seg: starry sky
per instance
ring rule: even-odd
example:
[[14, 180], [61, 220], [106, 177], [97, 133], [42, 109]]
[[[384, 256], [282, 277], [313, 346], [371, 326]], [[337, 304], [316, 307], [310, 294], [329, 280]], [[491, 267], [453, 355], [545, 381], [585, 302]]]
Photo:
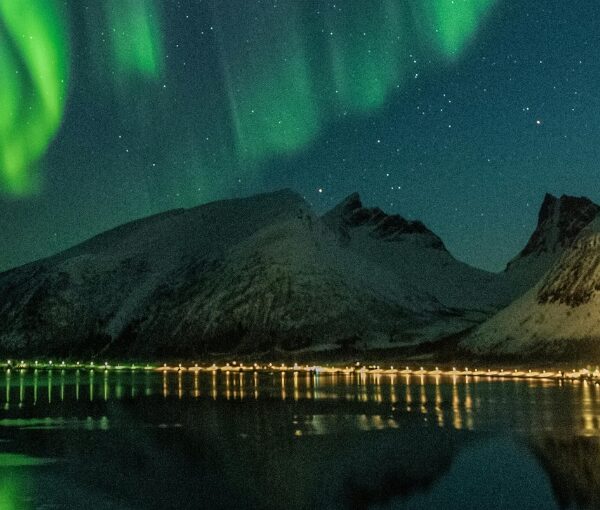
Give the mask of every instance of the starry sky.
[[123, 222], [168, 209], [289, 187], [299, 192], [321, 213], [355, 190], [366, 204], [426, 222], [460, 261], [497, 272], [522, 248], [533, 229], [544, 193], [585, 195], [600, 203], [600, 6], [593, 0], [339, 0], [0, 0], [0, 195], [0, 271], [51, 254]]

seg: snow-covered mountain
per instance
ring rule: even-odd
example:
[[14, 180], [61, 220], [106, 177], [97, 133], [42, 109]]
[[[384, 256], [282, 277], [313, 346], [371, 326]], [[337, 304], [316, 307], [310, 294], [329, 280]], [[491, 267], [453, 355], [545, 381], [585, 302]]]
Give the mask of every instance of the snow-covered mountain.
[[529, 356], [553, 356], [563, 358], [571, 358], [600, 353], [600, 214], [595, 219], [581, 230], [575, 239], [537, 284], [509, 306], [480, 326], [461, 344], [466, 351], [487, 355], [491, 354]]
[[[599, 222], [589, 223], [600, 208], [585, 198], [546, 196], [536, 230], [526, 248], [499, 274], [488, 273], [459, 262], [448, 252], [441, 239], [421, 223], [365, 207], [355, 193], [321, 217], [296, 193], [285, 190], [241, 199], [220, 201], [189, 209], [174, 210], [125, 224], [47, 259], [0, 274], [0, 349], [9, 355], [63, 355], [193, 356], [211, 353], [332, 348], [341, 345], [374, 348], [405, 346], [436, 340], [480, 324], [528, 288], [555, 263], [545, 279], [480, 328], [463, 345], [476, 352], [520, 350], [531, 339], [530, 349], [541, 336], [563, 331], [556, 339], [589, 335], [597, 329], [593, 311], [596, 285], [590, 277], [595, 267], [593, 232]], [[586, 273], [568, 289], [566, 283], [577, 271]], [[543, 317], [543, 325], [534, 330], [531, 325]], [[577, 328], [565, 330], [576, 316]], [[506, 340], [511, 335], [519, 341]]]
[[493, 309], [497, 276], [468, 267], [452, 258], [439, 238], [422, 224], [363, 207], [357, 195], [353, 195], [325, 216], [320, 218], [299, 195], [287, 190], [243, 199], [221, 201], [189, 209], [175, 210], [125, 224], [52, 257], [0, 274], [0, 349], [8, 354], [105, 355], [155, 356], [198, 355], [217, 352], [255, 352], [276, 348], [297, 349], [356, 343], [372, 347], [395, 346], [430, 340], [461, 330], [483, 320]]
[[521, 295], [537, 283], [540, 279], [560, 257], [566, 248], [570, 247], [583, 228], [591, 222], [600, 211], [600, 207], [585, 197], [577, 197], [564, 195], [558, 198], [550, 194], [546, 194], [539, 212], [538, 223], [536, 228], [525, 247], [515, 258], [508, 263], [505, 273], [515, 297]]
[[464, 310], [474, 310], [486, 313], [493, 312], [506, 294], [505, 283], [500, 275], [477, 269], [456, 260], [446, 249], [441, 239], [419, 221], [410, 222], [397, 215], [387, 215], [380, 208], [365, 208], [357, 194], [352, 194], [323, 217], [325, 221], [338, 235], [339, 243], [356, 256], [370, 261], [394, 273], [400, 286], [409, 285], [426, 294], [432, 295], [440, 302], [449, 307]]

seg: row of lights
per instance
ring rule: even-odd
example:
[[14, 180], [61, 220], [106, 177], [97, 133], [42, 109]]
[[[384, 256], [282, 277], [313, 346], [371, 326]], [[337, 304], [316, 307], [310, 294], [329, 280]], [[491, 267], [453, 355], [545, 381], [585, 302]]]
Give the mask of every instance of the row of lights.
[[[231, 370], [248, 371], [268, 370], [295, 371], [299, 370], [320, 373], [336, 373], [341, 371], [345, 373], [358, 372], [364, 373], [391, 372], [424, 374], [428, 373], [435, 374], [444, 373], [436, 366], [434, 371], [427, 371], [421, 366], [419, 370], [414, 371], [407, 365], [404, 370], [394, 369], [393, 364], [388, 370], [382, 369], [380, 365], [370, 365], [366, 366], [358, 362], [352, 367], [341, 368], [312, 366], [307, 365], [301, 366], [297, 363], [290, 367], [284, 363], [277, 365], [270, 363], [261, 366], [257, 363], [246, 366], [242, 363], [233, 362], [228, 362], [220, 368], [214, 363], [208, 368], [199, 367], [198, 362], [192, 367], [188, 368], [179, 363], [177, 367], [172, 367], [164, 363], [162, 367], [162, 371], [175, 370], [179, 371], [190, 370], [194, 371], [205, 370], [213, 371], [222, 370], [227, 371]], [[587, 377], [600, 378], [600, 373], [598, 369], [592, 372], [586, 369], [578, 370], [573, 369], [569, 375], [563, 371], [551, 372], [544, 370], [540, 372], [534, 372], [530, 369], [526, 372], [515, 369], [511, 371], [504, 370], [494, 371], [487, 368], [487, 372], [477, 369], [471, 370], [467, 367], [462, 371], [458, 371], [455, 366], [448, 374], [516, 376], [524, 377], [528, 376], [533, 377], [556, 376], [557, 374], [563, 377]], [[111, 370], [129, 369], [133, 370], [140, 369], [150, 370], [159, 369], [148, 364], [144, 365], [110, 365], [108, 361], [97, 365], [92, 361], [86, 364], [78, 361], [73, 365], [62, 361], [57, 365], [50, 359], [45, 366], [37, 360], [32, 365], [37, 368], [44, 367], [51, 368], [57, 366], [61, 368], [83, 368]], [[28, 364], [23, 359], [17, 365], [13, 365], [13, 361], [8, 359], [6, 363], [7, 368], [29, 368]]]

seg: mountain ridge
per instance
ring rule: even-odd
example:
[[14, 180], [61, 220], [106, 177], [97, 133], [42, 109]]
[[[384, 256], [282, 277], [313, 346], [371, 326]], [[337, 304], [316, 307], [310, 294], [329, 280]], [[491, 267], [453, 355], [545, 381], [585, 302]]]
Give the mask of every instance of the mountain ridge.
[[[120, 225], [52, 256], [0, 274], [0, 348], [9, 354], [129, 355], [162, 356], [172, 354], [195, 356], [226, 352], [253, 352], [259, 350], [336, 349], [346, 345], [362, 349], [412, 346], [432, 342], [478, 326], [477, 333], [521, 297], [553, 263], [545, 254], [557, 258], [580, 244], [581, 232], [589, 228], [589, 216], [600, 207], [585, 198], [546, 195], [540, 211], [538, 226], [527, 245], [502, 274], [476, 269], [452, 257], [439, 237], [419, 221], [412, 221], [374, 207], [365, 207], [358, 193], [353, 193], [323, 215], [317, 215], [303, 197], [288, 188], [278, 191], [168, 211]], [[544, 300], [558, 300], [563, 286], [545, 286]], [[569, 298], [582, 300], [592, 290], [580, 286]]]
[[[490, 313], [459, 307], [439, 288], [415, 278], [409, 262], [398, 266], [342, 243], [337, 232], [296, 193], [288, 190], [219, 202], [188, 209], [171, 211], [122, 225], [46, 259], [0, 274], [0, 348], [10, 353], [141, 354], [153, 356], [169, 352], [190, 355], [233, 350], [319, 348], [352, 342], [367, 346], [407, 344], [433, 339], [472, 325]], [[394, 243], [389, 242], [390, 235], [381, 236], [381, 222], [355, 224], [351, 234], [371, 232], [370, 249], [380, 247], [383, 259], [400, 254], [399, 259], [443, 256], [440, 272], [449, 264], [460, 264], [445, 253], [416, 238], [430, 233], [398, 232], [398, 219], [389, 225], [383, 214], [377, 215], [394, 233]], [[446, 273], [452, 285], [463, 285], [450, 268]]]

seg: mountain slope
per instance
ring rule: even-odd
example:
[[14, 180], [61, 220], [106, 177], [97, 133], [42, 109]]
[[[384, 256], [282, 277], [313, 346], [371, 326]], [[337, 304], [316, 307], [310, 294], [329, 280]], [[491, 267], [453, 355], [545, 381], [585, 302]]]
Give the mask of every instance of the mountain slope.
[[353, 194], [324, 216], [324, 220], [337, 234], [340, 243], [357, 256], [363, 257], [393, 272], [403, 284], [409, 284], [425, 293], [432, 295], [443, 304], [451, 308], [475, 310], [485, 313], [495, 311], [499, 304], [506, 302], [511, 293], [503, 276], [477, 269], [457, 260], [448, 252], [440, 238], [419, 222], [410, 222], [399, 216], [386, 214], [378, 208], [365, 208], [357, 194]]
[[478, 328], [461, 344], [465, 350], [479, 354], [545, 355], [566, 358], [600, 354], [600, 215], [583, 228], [573, 243], [538, 283], [521, 297]]
[[[187, 210], [175, 210], [132, 222], [100, 235], [55, 256], [0, 274], [0, 346], [7, 354], [106, 355], [156, 356], [163, 355], [192, 356], [218, 352], [252, 352], [274, 348], [318, 348], [355, 342], [368, 346], [390, 346], [430, 340], [464, 329], [481, 320], [490, 312], [473, 297], [461, 299], [483, 282], [493, 282], [493, 276], [458, 263], [447, 252], [439, 239], [421, 225], [385, 215], [351, 227], [344, 217], [335, 217], [344, 204], [321, 219], [298, 194], [286, 190], [242, 199], [217, 202]], [[347, 229], [348, 239], [344, 239], [339, 229]]]

